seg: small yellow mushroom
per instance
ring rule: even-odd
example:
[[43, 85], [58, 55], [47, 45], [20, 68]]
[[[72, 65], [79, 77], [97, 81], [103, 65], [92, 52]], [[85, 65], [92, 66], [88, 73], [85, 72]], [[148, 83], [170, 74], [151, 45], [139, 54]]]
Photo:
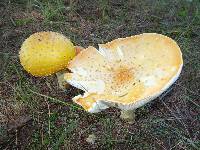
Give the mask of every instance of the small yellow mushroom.
[[68, 63], [76, 54], [76, 49], [71, 41], [68, 39], [63, 35], [59, 33], [53, 32], [40, 32], [33, 34], [28, 38], [23, 43], [19, 53], [20, 60], [21, 64], [24, 68], [26, 71], [35, 76], [47, 76], [62, 70], [63, 69], [67, 68]]

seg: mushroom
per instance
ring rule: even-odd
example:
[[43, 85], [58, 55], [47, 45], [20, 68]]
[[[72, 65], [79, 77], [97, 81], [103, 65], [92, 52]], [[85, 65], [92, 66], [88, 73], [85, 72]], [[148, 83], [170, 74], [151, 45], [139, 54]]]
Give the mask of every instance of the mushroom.
[[121, 109], [121, 117], [131, 122], [134, 121], [134, 110], [159, 96], [171, 86], [178, 78], [182, 69], [183, 63], [182, 54], [179, 47], [175, 41], [168, 37], [160, 34], [152, 33], [146, 33], [138, 35], [114, 40], [105, 44], [99, 44], [99, 50], [90, 46], [82, 51], [69, 63], [68, 67], [71, 71], [71, 73], [65, 73], [64, 78], [68, 83], [84, 91], [84, 95], [74, 96], [73, 101], [83, 107], [87, 112], [95, 113], [103, 110], [109, 107], [116, 107]]
[[21, 64], [26, 71], [35, 76], [47, 76], [52, 74], [57, 73], [58, 81], [60, 86], [62, 87], [63, 85], [63, 72], [67, 72], [66, 71], [62, 71], [60, 70], [66, 69], [69, 61], [80, 51], [81, 47], [74, 47], [73, 43], [67, 38], [63, 35], [59, 33], [53, 32], [39, 32], [33, 34], [23, 42], [19, 54], [19, 56]]

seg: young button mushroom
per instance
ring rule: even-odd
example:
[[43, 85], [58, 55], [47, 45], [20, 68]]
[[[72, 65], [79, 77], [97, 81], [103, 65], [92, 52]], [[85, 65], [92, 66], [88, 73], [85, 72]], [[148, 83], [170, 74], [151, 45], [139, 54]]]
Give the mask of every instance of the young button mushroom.
[[134, 110], [139, 107], [161, 95], [165, 91], [175, 82], [180, 74], [183, 65], [182, 54], [177, 43], [170, 38], [160, 34], [152, 33], [146, 33], [138, 35], [114, 40], [108, 43], [99, 45], [99, 51], [93, 47], [89, 47], [80, 52], [69, 64], [68, 67], [72, 73], [66, 73], [64, 77], [68, 83], [85, 91], [84, 95], [79, 95], [73, 98], [74, 102], [82, 106], [86, 110], [93, 113], [98, 112], [111, 106], [117, 107], [122, 110], [121, 117], [131, 122], [134, 120]]
[[[47, 76], [52, 74], [57, 73], [58, 81], [60, 85], [61, 87], [63, 82], [63, 77], [62, 72], [58, 73], [60, 71], [67, 68], [68, 63], [76, 54], [76, 49], [71, 41], [68, 39], [63, 35], [59, 33], [53, 32], [39, 32], [33, 34], [23, 42], [19, 54], [19, 56], [21, 64], [26, 71], [35, 76]], [[80, 49], [78, 46], [78, 50]]]

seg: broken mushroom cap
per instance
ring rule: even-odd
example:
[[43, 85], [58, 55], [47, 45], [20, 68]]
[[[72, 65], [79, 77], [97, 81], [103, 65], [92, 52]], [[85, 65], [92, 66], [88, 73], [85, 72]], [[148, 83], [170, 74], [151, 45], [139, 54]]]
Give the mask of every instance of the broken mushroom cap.
[[135, 109], [156, 98], [169, 88], [177, 79], [180, 74], [183, 65], [182, 54], [179, 47], [175, 41], [168, 37], [160, 34], [152, 33], [146, 33], [138, 35], [114, 40], [105, 44], [99, 44], [99, 50], [93, 47], [89, 47], [80, 52], [69, 64], [68, 67], [73, 73], [65, 73], [65, 80], [74, 86], [85, 91], [84, 95], [79, 95], [73, 98], [74, 101], [80, 105], [86, 110], [90, 112], [98, 112], [111, 106], [117, 107], [123, 110], [130, 110]]
[[68, 63], [75, 55], [76, 51], [74, 46], [72, 42], [63, 35], [59, 33], [53, 32], [40, 32], [32, 34], [29, 38], [26, 39], [22, 45], [19, 53], [20, 61], [25, 70], [29, 72], [31, 74], [35, 76], [45, 76], [50, 75], [59, 71], [67, 67]]

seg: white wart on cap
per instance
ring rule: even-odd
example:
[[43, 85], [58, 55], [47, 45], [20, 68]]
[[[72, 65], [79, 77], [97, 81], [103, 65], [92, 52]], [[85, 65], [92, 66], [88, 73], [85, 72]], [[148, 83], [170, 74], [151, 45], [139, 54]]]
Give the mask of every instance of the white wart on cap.
[[146, 33], [138, 35], [114, 40], [105, 44], [99, 44], [99, 51], [93, 47], [89, 47], [80, 52], [69, 64], [68, 67], [73, 73], [66, 73], [65, 78], [70, 84], [85, 91], [84, 95], [79, 95], [72, 99], [86, 110], [90, 112], [98, 112], [111, 106], [117, 107], [123, 110], [130, 110], [135, 109], [156, 98], [169, 88], [177, 79], [180, 74], [183, 65], [182, 54], [179, 47], [175, 41], [166, 36], [154, 33]]

